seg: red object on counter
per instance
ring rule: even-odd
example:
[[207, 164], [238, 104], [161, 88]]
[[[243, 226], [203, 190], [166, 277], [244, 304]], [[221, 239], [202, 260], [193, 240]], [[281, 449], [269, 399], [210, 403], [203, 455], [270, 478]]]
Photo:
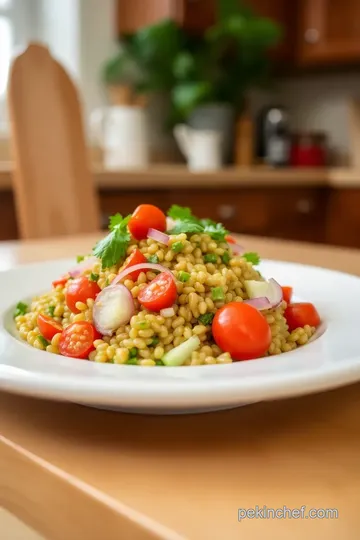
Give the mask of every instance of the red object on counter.
[[326, 137], [322, 134], [304, 134], [293, 135], [290, 160], [293, 167], [322, 167], [326, 166]]

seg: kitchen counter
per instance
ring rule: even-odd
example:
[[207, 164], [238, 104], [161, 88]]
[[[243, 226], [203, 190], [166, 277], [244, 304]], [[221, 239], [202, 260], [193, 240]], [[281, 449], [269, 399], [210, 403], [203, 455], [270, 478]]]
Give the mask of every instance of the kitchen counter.
[[[92, 169], [97, 187], [102, 190], [131, 189], [142, 188], [159, 189], [173, 187], [200, 188], [198, 187], [217, 188], [221, 185], [228, 187], [278, 187], [304, 186], [313, 187], [328, 186], [338, 188], [360, 188], [360, 170], [349, 168], [330, 168], [326, 169], [312, 168], [291, 168], [275, 169], [264, 166], [244, 167], [239, 168], [229, 167], [217, 172], [190, 173], [185, 165], [154, 165], [145, 170], [133, 171], [109, 171], [99, 167]], [[9, 191], [13, 187], [11, 178], [13, 167], [11, 162], [0, 163], [0, 191]]]

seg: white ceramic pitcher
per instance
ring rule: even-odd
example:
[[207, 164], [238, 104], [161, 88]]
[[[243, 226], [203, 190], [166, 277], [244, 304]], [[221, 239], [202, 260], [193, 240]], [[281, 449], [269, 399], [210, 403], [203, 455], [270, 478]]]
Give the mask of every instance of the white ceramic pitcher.
[[180, 124], [174, 127], [174, 135], [181, 151], [187, 159], [189, 169], [193, 171], [204, 171], [217, 170], [222, 167], [222, 146], [223, 138], [220, 132], [213, 130], [196, 130], [184, 124]]
[[104, 155], [104, 166], [108, 169], [116, 170], [123, 169], [146, 168], [149, 163], [149, 146], [148, 129], [146, 115], [144, 108], [133, 106], [112, 106], [97, 109], [93, 111], [90, 117], [90, 126], [93, 137], [96, 143], [103, 149]]

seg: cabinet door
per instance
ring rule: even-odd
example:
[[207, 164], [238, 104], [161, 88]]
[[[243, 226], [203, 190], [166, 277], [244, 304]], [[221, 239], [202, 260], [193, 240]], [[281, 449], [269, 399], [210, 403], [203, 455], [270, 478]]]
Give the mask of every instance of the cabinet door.
[[296, 36], [298, 9], [297, 8], [297, 0], [249, 0], [249, 4], [257, 14], [271, 19], [281, 25], [284, 35], [282, 42], [277, 46], [272, 55], [274, 59], [282, 63], [287, 63], [291, 61], [295, 58], [296, 46]]
[[341, 63], [360, 61], [360, 0], [304, 0], [302, 6], [300, 35], [299, 60], [303, 65]]
[[178, 7], [177, 8], [178, 0], [117, 0], [117, 27], [118, 34], [130, 34], [145, 26], [153, 24], [165, 18], [175, 18]]

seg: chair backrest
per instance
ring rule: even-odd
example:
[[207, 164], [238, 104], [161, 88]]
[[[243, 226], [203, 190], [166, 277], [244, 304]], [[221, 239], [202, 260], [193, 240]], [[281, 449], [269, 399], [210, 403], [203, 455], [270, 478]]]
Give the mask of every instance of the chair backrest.
[[20, 234], [22, 238], [38, 238], [98, 231], [100, 224], [97, 195], [89, 166], [81, 110], [77, 90], [64, 69], [50, 54], [47, 48], [33, 42], [24, 52], [14, 60], [10, 73], [8, 95], [14, 163], [13, 181]]

